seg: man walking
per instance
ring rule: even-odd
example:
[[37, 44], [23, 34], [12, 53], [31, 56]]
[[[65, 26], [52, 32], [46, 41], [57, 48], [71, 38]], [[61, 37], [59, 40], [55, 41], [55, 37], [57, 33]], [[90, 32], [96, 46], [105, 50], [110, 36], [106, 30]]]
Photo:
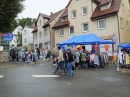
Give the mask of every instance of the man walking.
[[61, 65], [64, 72], [63, 74], [67, 74], [66, 73], [64, 65], [64, 62], [63, 53], [60, 47], [58, 45], [59, 54], [57, 58], [58, 60], [58, 64], [54, 72], [52, 73], [55, 74], [57, 73], [57, 69], [58, 71], [60, 66], [61, 68]]

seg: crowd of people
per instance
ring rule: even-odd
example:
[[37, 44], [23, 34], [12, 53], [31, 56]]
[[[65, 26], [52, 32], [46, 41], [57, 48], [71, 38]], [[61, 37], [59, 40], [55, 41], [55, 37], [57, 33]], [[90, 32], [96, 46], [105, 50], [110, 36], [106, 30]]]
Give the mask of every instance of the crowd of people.
[[49, 49], [48, 51], [48, 48], [45, 49], [35, 48], [35, 50], [29, 51], [25, 46], [25, 49], [21, 49], [15, 48], [10, 49], [10, 56], [12, 61], [20, 62], [19, 61], [20, 59], [23, 60], [23, 61], [28, 63], [35, 62], [35, 65], [39, 59], [42, 59], [44, 61], [49, 58], [50, 58], [51, 54]]
[[65, 50], [63, 50], [59, 45], [57, 48], [58, 50], [58, 54], [53, 53], [53, 63], [56, 67], [56, 68], [53, 73], [54, 74], [56, 74], [59, 69], [63, 70], [64, 73], [62, 74], [66, 74], [66, 72], [68, 69], [70, 73], [69, 76], [72, 77], [73, 77], [75, 69], [78, 69], [79, 67], [84, 68], [98, 68], [96, 69], [102, 68], [106, 65], [108, 64], [108, 57], [107, 53], [101, 52], [103, 53], [99, 53], [99, 51], [94, 49], [94, 46], [91, 51], [90, 51], [80, 48], [75, 49], [75, 50], [68, 46], [69, 47]]
[[63, 70], [63, 74], [66, 74], [66, 72], [68, 69], [70, 73], [69, 74], [70, 77], [73, 77], [75, 69], [84, 68], [97, 68], [95, 69], [103, 68], [107, 63], [108, 65], [108, 57], [107, 53], [101, 52], [103, 53], [99, 53], [97, 46], [93, 46], [91, 51], [87, 50], [86, 50], [84, 46], [74, 49], [68, 45], [69, 46], [65, 49], [59, 46], [52, 50], [51, 51], [47, 48], [45, 49], [35, 48], [35, 50], [29, 51], [25, 46], [25, 49], [20, 49], [16, 48], [10, 49], [10, 56], [11, 56], [13, 61], [15, 61], [19, 62], [19, 59], [23, 60], [24, 62], [29, 63], [35, 62], [36, 65], [39, 59], [42, 59], [44, 61], [52, 58], [50, 57], [53, 56], [53, 65], [56, 66], [56, 67], [53, 73], [56, 74], [58, 70]]

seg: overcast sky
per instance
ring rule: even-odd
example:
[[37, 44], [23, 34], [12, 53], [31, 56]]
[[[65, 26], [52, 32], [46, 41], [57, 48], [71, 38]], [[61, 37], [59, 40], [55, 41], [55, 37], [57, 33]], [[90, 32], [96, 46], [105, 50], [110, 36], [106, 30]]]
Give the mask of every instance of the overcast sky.
[[37, 18], [39, 13], [41, 13], [45, 14], [50, 15], [51, 12], [56, 12], [60, 10], [65, 8], [69, 1], [70, 0], [25, 0], [24, 5], [25, 5], [25, 9], [22, 13], [18, 15], [18, 18], [24, 18], [28, 17], [33, 18]]

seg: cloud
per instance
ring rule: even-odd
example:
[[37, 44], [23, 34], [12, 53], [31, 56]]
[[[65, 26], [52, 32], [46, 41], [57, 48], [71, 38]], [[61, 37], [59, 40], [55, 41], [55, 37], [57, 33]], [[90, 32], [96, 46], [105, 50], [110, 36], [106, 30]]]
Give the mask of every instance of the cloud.
[[41, 13], [45, 14], [50, 15], [51, 12], [56, 12], [60, 10], [65, 8], [69, 1], [70, 0], [25, 0], [24, 5], [25, 5], [25, 9], [22, 13], [18, 15], [18, 18], [24, 18], [28, 17], [33, 18], [37, 18], [39, 13]]

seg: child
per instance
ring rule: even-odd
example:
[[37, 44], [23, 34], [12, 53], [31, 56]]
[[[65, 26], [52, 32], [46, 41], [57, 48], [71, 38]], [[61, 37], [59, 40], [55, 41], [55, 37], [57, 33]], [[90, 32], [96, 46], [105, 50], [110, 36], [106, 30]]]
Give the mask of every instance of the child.
[[81, 55], [82, 68], [87, 68], [86, 61], [86, 55], [84, 51]]

